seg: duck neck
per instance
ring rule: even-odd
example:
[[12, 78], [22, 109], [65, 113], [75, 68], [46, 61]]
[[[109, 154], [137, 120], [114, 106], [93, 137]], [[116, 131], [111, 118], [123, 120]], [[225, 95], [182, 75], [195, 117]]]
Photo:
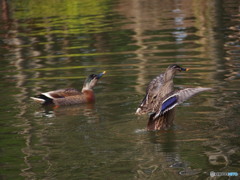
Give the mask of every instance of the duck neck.
[[167, 82], [168, 81], [172, 81], [175, 75], [176, 74], [171, 71], [166, 71], [164, 74], [164, 81]]
[[84, 89], [86, 90], [82, 90], [83, 95], [85, 96], [87, 102], [90, 103], [95, 101], [95, 98], [93, 90], [89, 89]]
[[175, 74], [171, 72], [167, 71], [164, 75], [164, 84], [165, 94], [167, 94], [173, 91], [174, 89], [173, 79]]

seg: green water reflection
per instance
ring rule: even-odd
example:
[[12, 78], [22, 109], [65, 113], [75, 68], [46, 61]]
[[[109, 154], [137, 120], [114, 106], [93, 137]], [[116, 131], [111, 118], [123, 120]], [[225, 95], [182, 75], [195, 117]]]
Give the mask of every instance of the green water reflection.
[[[3, 1], [0, 7], [0, 48], [1, 66], [0, 87], [1, 99], [0, 103], [1, 123], [1, 179], [150, 179], [207, 179], [210, 171], [223, 172], [240, 172], [239, 127], [239, 109], [240, 105], [239, 76], [239, 9], [240, 3], [236, 0], [221, 1], [214, 0], [148, 1], [107, 0], [29, 1]], [[147, 83], [172, 63], [178, 63], [192, 70], [178, 75], [175, 79], [176, 88], [203, 86], [215, 88], [213, 92], [202, 93], [177, 108], [174, 128], [167, 131], [145, 132], [147, 117], [139, 117], [134, 114], [137, 107], [144, 94]], [[30, 101], [29, 97], [41, 92], [59, 88], [72, 87], [81, 89], [86, 75], [107, 71], [95, 89], [97, 103], [90, 105], [63, 107], [57, 109], [41, 107]]]

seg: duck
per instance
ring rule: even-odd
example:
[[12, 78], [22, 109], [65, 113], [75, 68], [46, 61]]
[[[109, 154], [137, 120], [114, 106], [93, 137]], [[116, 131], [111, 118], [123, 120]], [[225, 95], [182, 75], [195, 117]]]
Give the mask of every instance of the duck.
[[179, 90], [174, 90], [174, 84], [173, 79], [178, 72], [187, 71], [190, 69], [188, 68], [183, 68], [176, 64], [171, 64], [173, 65], [168, 66], [165, 72], [155, 77], [148, 85], [146, 89], [146, 93], [143, 99], [136, 110], [136, 114], [139, 115], [148, 114], [149, 116], [147, 126], [147, 130], [149, 131], [162, 130], [166, 130], [170, 128], [173, 124], [175, 116], [175, 106], [179, 105], [193, 96], [199, 93], [204, 91], [211, 90], [211, 88], [200, 87], [192, 88], [187, 88]]
[[93, 74], [89, 75], [84, 82], [82, 90], [80, 91], [74, 88], [59, 89], [43, 93], [41, 93], [34, 97], [31, 97], [32, 100], [43, 105], [50, 105], [61, 106], [70, 105], [92, 103], [95, 101], [95, 98], [93, 90], [94, 87], [102, 76], [107, 72], [105, 71], [97, 75]]

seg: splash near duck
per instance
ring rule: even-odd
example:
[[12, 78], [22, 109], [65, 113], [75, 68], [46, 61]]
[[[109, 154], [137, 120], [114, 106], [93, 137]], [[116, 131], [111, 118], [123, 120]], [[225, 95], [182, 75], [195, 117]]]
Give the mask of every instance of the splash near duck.
[[149, 114], [149, 118], [147, 126], [147, 130], [165, 130], [171, 127], [173, 123], [174, 117], [174, 107], [182, 103], [187, 100], [194, 95], [203, 91], [211, 90], [211, 88], [205, 88], [201, 87], [193, 88], [186, 88], [178, 91], [174, 90], [174, 86], [173, 79], [176, 73], [190, 70], [187, 68], [183, 68], [178, 65], [174, 64], [168, 67], [165, 72], [156, 77], [151, 81], [147, 87], [145, 96], [136, 111], [136, 115]]
[[87, 103], [91, 103], [95, 101], [95, 98], [93, 90], [94, 87], [102, 76], [107, 73], [105, 71], [97, 75], [96, 74], [92, 74], [87, 77], [84, 83], [83, 87], [81, 91], [77, 91], [79, 90], [73, 88], [61, 89], [42, 93], [34, 97], [30, 98], [41, 104], [46, 105], [53, 104], [59, 106], [66, 105], [70, 105]]

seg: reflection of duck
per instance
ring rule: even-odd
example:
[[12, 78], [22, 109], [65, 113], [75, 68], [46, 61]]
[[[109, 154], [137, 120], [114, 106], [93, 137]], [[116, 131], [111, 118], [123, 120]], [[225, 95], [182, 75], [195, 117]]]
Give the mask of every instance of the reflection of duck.
[[135, 113], [139, 115], [143, 114], [150, 113], [150, 117], [148, 123], [147, 130], [154, 130], [167, 129], [172, 125], [174, 117], [174, 109], [173, 109], [176, 105], [180, 104], [188, 99], [192, 96], [198, 93], [204, 91], [212, 89], [210, 88], [204, 88], [200, 87], [196, 88], [188, 88], [178, 91], [174, 91], [173, 79], [176, 73], [183, 71], [188, 71], [188, 69], [183, 68], [177, 65], [171, 65], [166, 69], [165, 73], [161, 74], [152, 80], [147, 87], [146, 94], [139, 107]]
[[86, 104], [80, 104], [68, 106], [58, 106], [60, 107], [56, 108], [55, 104], [45, 105], [39, 109], [40, 110], [35, 111], [34, 116], [40, 118], [44, 118], [42, 117], [49, 118], [53, 118], [58, 117], [58, 120], [62, 118], [65, 120], [67, 119], [70, 120], [70, 119], [81, 120], [85, 121], [90, 124], [91, 123], [95, 123], [99, 122], [100, 119], [96, 109], [94, 103], [90, 103]]
[[42, 107], [40, 111], [39, 111], [35, 113], [36, 116], [43, 117], [57, 117], [72, 116], [76, 116], [83, 115], [87, 117], [94, 117], [95, 115], [95, 107], [93, 103], [89, 103], [87, 104], [76, 105], [66, 106], [59, 106], [57, 109], [54, 104], [46, 105], [44, 107], [43, 106], [44, 110], [43, 112]]
[[57, 90], [43, 93], [35, 97], [31, 97], [33, 100], [44, 105], [50, 104], [61, 105], [69, 105], [85, 103], [89, 103], [94, 102], [95, 98], [94, 97], [93, 87], [97, 84], [97, 82], [105, 73], [105, 71], [97, 75], [93, 74], [89, 75], [87, 79], [85, 81], [81, 92], [77, 90], [72, 88], [64, 89]]

